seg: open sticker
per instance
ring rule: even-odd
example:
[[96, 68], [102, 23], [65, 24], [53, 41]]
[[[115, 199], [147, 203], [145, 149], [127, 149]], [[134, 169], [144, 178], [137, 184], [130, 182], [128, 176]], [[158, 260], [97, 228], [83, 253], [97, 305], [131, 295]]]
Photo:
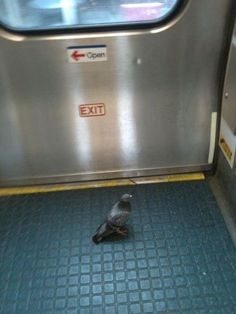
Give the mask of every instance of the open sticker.
[[74, 63], [93, 62], [98, 62], [107, 61], [107, 47], [104, 45], [99, 45], [95, 46], [88, 46], [68, 47], [67, 50], [67, 54], [69, 63]]

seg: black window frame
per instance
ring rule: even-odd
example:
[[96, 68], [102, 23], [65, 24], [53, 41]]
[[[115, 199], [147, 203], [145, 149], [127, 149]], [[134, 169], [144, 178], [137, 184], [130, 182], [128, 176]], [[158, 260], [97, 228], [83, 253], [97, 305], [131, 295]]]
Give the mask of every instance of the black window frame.
[[175, 6], [171, 12], [158, 21], [152, 20], [154, 21], [133, 22], [121, 23], [106, 25], [80, 26], [73, 26], [52, 28], [38, 29], [17, 29], [5, 24], [0, 21], [0, 31], [3, 30], [8, 33], [15, 35], [20, 35], [25, 37], [29, 36], [38, 37], [36, 36], [65, 35], [76, 35], [83, 34], [116, 32], [123, 31], [128, 31], [149, 30], [157, 28], [161, 28], [166, 26], [183, 12], [187, 5], [191, 0], [178, 0]]

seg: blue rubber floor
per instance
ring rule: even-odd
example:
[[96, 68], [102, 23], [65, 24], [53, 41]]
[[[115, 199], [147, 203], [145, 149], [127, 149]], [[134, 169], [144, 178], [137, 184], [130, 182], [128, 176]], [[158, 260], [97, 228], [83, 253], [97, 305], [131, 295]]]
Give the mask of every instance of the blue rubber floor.
[[[96, 314], [165, 313], [236, 313], [236, 252], [216, 203], [206, 181], [199, 182], [177, 183], [109, 188], [29, 195], [0, 198], [0, 313], [8, 314], [67, 313]], [[130, 236], [122, 241], [103, 243], [97, 246], [91, 242], [91, 236], [111, 206], [124, 192], [133, 194], [133, 213], [130, 222]]]

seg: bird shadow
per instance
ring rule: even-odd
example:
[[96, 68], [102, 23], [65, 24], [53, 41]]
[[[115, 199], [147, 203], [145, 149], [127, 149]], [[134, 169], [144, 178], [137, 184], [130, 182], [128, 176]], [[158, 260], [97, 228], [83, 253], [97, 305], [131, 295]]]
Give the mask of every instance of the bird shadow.
[[108, 236], [102, 240], [103, 243], [108, 242], [108, 243], [113, 242], [123, 241], [126, 240], [126, 241], [131, 239], [132, 238], [132, 234], [133, 232], [132, 227], [129, 227], [128, 231], [129, 230], [127, 235], [121, 235], [117, 233], [113, 234], [109, 236]]
[[104, 238], [102, 242], [115, 242], [123, 240], [129, 238], [129, 235], [123, 236], [124, 235], [120, 235], [116, 234], [118, 235], [107, 236], [109, 237]]

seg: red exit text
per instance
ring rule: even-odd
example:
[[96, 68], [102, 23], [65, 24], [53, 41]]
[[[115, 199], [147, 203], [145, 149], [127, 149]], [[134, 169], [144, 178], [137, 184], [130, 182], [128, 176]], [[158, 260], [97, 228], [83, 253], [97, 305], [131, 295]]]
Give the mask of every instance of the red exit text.
[[103, 103], [96, 103], [94, 104], [84, 104], [79, 106], [79, 112], [81, 117], [88, 117], [97, 116], [101, 116], [105, 115], [105, 104]]

